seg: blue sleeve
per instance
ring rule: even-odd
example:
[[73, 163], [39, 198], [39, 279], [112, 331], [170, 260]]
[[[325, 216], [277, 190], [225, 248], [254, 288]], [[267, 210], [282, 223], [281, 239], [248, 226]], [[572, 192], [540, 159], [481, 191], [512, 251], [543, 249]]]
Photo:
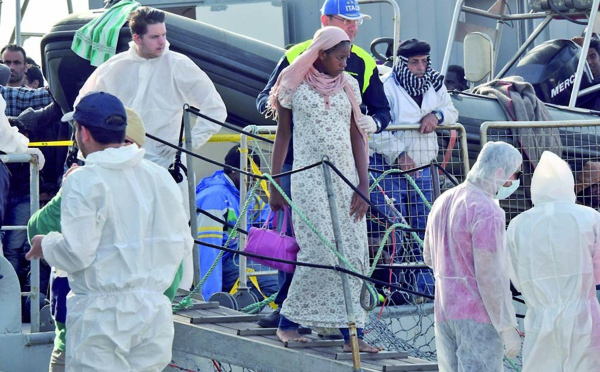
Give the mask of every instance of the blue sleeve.
[[369, 80], [369, 84], [362, 96], [363, 102], [367, 108], [367, 114], [378, 120], [381, 124], [381, 128], [378, 133], [384, 130], [389, 124], [391, 119], [390, 112], [390, 107], [384, 92], [383, 84], [380, 79], [377, 68], [376, 67]]
[[274, 214], [271, 216], [271, 210], [269, 204], [263, 201], [260, 197], [256, 196], [256, 199], [251, 211], [253, 213], [248, 213], [248, 228], [252, 227], [262, 227], [268, 220], [267, 226], [272, 227], [273, 223]]
[[274, 71], [272, 73], [267, 84], [263, 90], [258, 94], [256, 101], [256, 106], [259, 113], [264, 114], [266, 110], [268, 101], [269, 94], [272, 88], [275, 84], [281, 72], [290, 64], [285, 54], [280, 60]]
[[[219, 246], [223, 245], [223, 239], [224, 233], [222, 224], [203, 214], [198, 214], [197, 219], [197, 236], [198, 240], [202, 242]], [[218, 195], [212, 194], [205, 197], [196, 197], [196, 203], [197, 207], [210, 214], [218, 218], [222, 219], [227, 208], [222, 208], [227, 203]], [[222, 291], [222, 264], [220, 259], [210, 275], [202, 285], [202, 294], [207, 302], [212, 294]], [[218, 249], [213, 248], [199, 244], [200, 275], [201, 279], [206, 275], [214, 263], [220, 252]]]

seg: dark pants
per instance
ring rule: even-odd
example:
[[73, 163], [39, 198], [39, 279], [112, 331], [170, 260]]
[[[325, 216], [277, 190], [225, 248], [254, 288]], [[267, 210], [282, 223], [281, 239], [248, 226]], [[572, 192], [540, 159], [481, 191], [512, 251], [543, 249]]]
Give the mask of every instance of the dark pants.
[[[25, 258], [25, 252], [29, 250], [29, 245], [27, 239], [26, 230], [12, 230], [4, 232], [3, 245], [4, 255], [13, 267], [19, 279], [22, 290], [26, 284], [27, 283], [28, 263]], [[30, 217], [30, 204], [29, 195], [24, 196], [12, 197], [8, 198], [4, 225], [9, 226], [22, 226], [26, 225]]]
[[4, 163], [0, 161], [0, 228], [3, 226], [5, 211], [7, 207], [10, 182], [10, 175], [8, 169]]
[[[239, 278], [239, 255], [235, 254], [230, 254], [222, 259], [222, 286], [223, 292], [229, 293]], [[248, 277], [247, 286], [252, 292], [259, 300], [259, 301], [263, 299], [261, 293], [268, 297], [277, 292], [278, 288], [278, 283], [274, 276], [257, 276], [257, 281], [260, 288], [260, 293]]]
[[[281, 307], [288, 294], [289, 288], [293, 278], [293, 273], [289, 273], [281, 271], [280, 270], [278, 274], [279, 286], [279, 291], [274, 301], [274, 303]], [[291, 199], [291, 176], [285, 176], [280, 178], [279, 182], [281, 187], [286, 195]], [[284, 212], [278, 212], [278, 226], [281, 226], [283, 224], [284, 216]], [[282, 170], [283, 172], [292, 171], [292, 165], [288, 164], [284, 164]], [[291, 229], [290, 230], [288, 226], [284, 226], [286, 233], [289, 233]]]

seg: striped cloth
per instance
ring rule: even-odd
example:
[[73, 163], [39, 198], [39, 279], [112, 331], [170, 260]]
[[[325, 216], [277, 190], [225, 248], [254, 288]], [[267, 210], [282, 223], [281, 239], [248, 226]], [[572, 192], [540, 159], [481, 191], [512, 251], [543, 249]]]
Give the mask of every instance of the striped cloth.
[[71, 48], [76, 54], [85, 59], [89, 60], [91, 65], [98, 66], [116, 54], [116, 50], [120, 29], [128, 19], [130, 13], [142, 5], [138, 2], [129, 0], [123, 0], [112, 7], [101, 16], [89, 22], [77, 31], [73, 40]]
[[397, 84], [401, 86], [407, 91], [409, 95], [413, 97], [425, 94], [431, 85], [434, 88], [436, 92], [443, 86], [444, 76], [432, 68], [429, 56], [427, 58], [427, 66], [425, 74], [421, 77], [416, 76], [408, 69], [408, 59], [402, 56], [398, 56], [398, 62], [393, 68], [393, 75]]

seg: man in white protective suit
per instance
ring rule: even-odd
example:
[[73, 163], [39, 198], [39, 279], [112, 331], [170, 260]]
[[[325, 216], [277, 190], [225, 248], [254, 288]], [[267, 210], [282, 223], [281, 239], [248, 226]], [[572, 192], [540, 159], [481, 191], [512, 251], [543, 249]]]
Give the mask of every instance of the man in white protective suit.
[[[117, 54], [98, 67], [82, 87], [76, 102], [89, 91], [105, 91], [118, 97], [125, 105], [138, 113], [145, 125], [146, 132], [174, 144], [178, 144], [183, 112], [183, 107], [186, 103], [199, 109], [203, 114], [221, 122], [225, 121], [227, 113], [224, 103], [208, 76], [185, 55], [170, 51], [166, 36], [165, 13], [156, 9], [141, 6], [132, 12], [129, 19], [129, 25], [133, 38], [128, 51]], [[167, 168], [174, 162], [176, 150], [148, 138], [143, 147], [146, 151], [145, 158]], [[220, 125], [198, 117], [192, 131], [192, 142], [195, 150], [207, 142], [211, 135], [219, 131]], [[189, 290], [192, 283], [193, 273], [193, 260], [191, 256], [184, 261], [184, 276], [179, 288]], [[189, 195], [187, 189], [187, 178], [183, 175], [183, 181], [179, 182], [187, 214], [189, 219]]]
[[544, 152], [533, 175], [531, 186], [531, 196], [534, 207], [520, 214], [509, 223], [507, 241], [511, 259], [511, 278], [514, 285], [522, 294], [527, 306], [527, 311], [524, 322], [526, 335], [523, 350], [523, 371], [537, 371], [552, 372], [556, 371], [583, 372], [600, 370], [600, 305], [596, 297], [595, 285], [600, 282], [600, 214], [593, 209], [575, 203], [574, 178], [567, 163], [551, 152]]
[[520, 337], [515, 329], [517, 325], [510, 289], [508, 262], [508, 254], [505, 243], [505, 213], [494, 200], [506, 198], [518, 188], [522, 157], [518, 150], [505, 142], [488, 142], [483, 146], [475, 164], [468, 174], [466, 181], [441, 195], [435, 202], [430, 213], [425, 233], [424, 248], [424, 262], [432, 268], [435, 276], [435, 298], [434, 309], [436, 346], [440, 372], [503, 372], [503, 344], [505, 356], [512, 358], [518, 356], [521, 344]]
[[62, 187], [61, 222], [62, 233], [54, 232], [33, 237], [28, 259], [43, 258], [52, 266], [67, 272], [71, 290], [67, 300], [66, 371], [162, 371], [170, 361], [174, 332], [170, 300], [162, 293], [169, 287], [184, 256], [190, 253], [193, 242], [182, 203], [181, 192], [167, 170], [144, 159], [144, 150], [134, 146], [122, 146], [125, 137], [126, 123], [125, 108], [119, 99], [105, 92], [91, 92], [80, 100], [74, 112], [65, 115], [62, 120], [74, 120], [76, 142], [86, 160], [86, 166], [75, 168], [66, 179]]

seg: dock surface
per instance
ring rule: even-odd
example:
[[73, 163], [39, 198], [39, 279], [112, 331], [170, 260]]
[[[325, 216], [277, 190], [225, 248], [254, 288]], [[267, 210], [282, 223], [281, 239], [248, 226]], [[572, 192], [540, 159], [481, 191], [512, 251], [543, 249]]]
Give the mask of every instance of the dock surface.
[[[292, 342], [285, 345], [276, 337], [276, 328], [261, 328], [255, 323], [261, 315], [251, 315], [221, 306], [216, 302], [201, 302], [194, 300], [194, 305], [192, 309], [181, 311], [174, 315], [175, 333], [173, 351], [210, 359], [261, 372], [312, 372], [316, 371], [345, 372], [353, 370], [351, 354], [342, 352], [343, 340], [327, 340], [312, 332], [305, 335], [308, 339], [307, 343]], [[361, 367], [364, 372], [385, 371], [438, 371], [437, 363], [412, 357], [402, 351], [383, 351], [379, 353], [361, 353]]]

